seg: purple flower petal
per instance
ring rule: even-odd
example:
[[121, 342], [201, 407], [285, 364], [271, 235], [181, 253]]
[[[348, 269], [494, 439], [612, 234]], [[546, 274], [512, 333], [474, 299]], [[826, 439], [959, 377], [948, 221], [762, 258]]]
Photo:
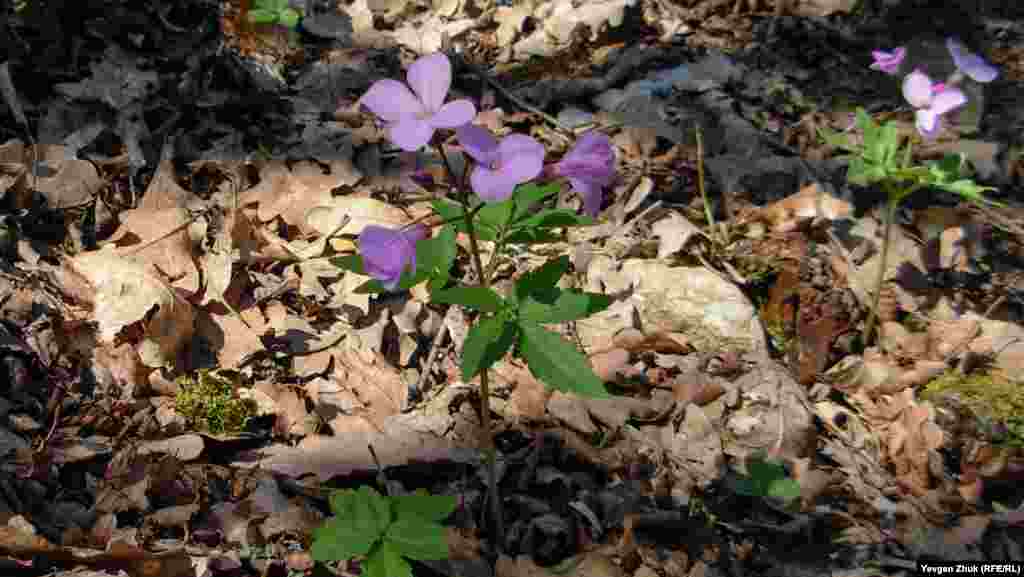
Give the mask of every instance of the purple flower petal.
[[990, 82], [995, 79], [998, 74], [998, 69], [989, 64], [979, 56], [969, 51], [955, 38], [950, 37], [946, 39], [946, 46], [952, 57], [957, 68], [964, 74], [976, 81], [984, 83]]
[[434, 129], [428, 119], [422, 119], [416, 116], [407, 116], [388, 126], [388, 137], [394, 144], [404, 151], [413, 152], [430, 142]]
[[575, 145], [555, 166], [556, 173], [562, 176], [582, 178], [605, 187], [610, 183], [614, 177], [615, 155], [609, 138], [603, 134], [592, 130], [579, 137]]
[[503, 138], [498, 147], [498, 153], [500, 165], [499, 172], [513, 183], [513, 187], [517, 184], [529, 181], [537, 177], [543, 168], [545, 152], [543, 145], [531, 137], [518, 134], [513, 134]]
[[870, 69], [879, 70], [887, 74], [893, 75], [897, 73], [900, 66], [905, 56], [906, 52], [905, 47], [898, 47], [890, 52], [879, 50], [872, 51], [872, 55], [874, 62], [869, 67]]
[[470, 181], [472, 188], [481, 199], [488, 202], [500, 202], [511, 196], [517, 183], [510, 179], [499, 171], [492, 170], [484, 164], [475, 166], [470, 176]]
[[395, 230], [373, 225], [369, 225], [364, 228], [359, 237], [359, 251], [362, 258], [364, 270], [368, 275], [378, 280], [388, 290], [394, 289], [400, 281], [402, 274], [405, 270], [416, 271], [416, 242], [426, 237], [426, 230], [422, 225], [403, 230]]
[[498, 160], [497, 153], [499, 143], [488, 130], [476, 125], [468, 124], [456, 128], [457, 137], [465, 152], [478, 163], [489, 167]]
[[905, 77], [902, 86], [902, 91], [905, 99], [915, 108], [925, 108], [930, 105], [932, 98], [932, 84], [928, 76], [916, 69]]
[[931, 103], [930, 109], [940, 115], [945, 113], [966, 103], [967, 101], [966, 95], [958, 89], [954, 88], [947, 88], [939, 92], [934, 94]]
[[440, 128], [444, 128], [453, 129], [472, 122], [476, 115], [476, 111], [475, 107], [471, 101], [465, 99], [461, 99], [446, 103], [434, 114], [430, 120], [431, 127]]
[[919, 133], [927, 138], [932, 138], [939, 132], [941, 115], [930, 109], [918, 109], [915, 114], [915, 125]]
[[602, 186], [598, 183], [578, 178], [574, 178], [570, 177], [569, 180], [572, 188], [576, 193], [580, 195], [583, 201], [583, 212], [592, 217], [596, 217], [600, 210], [602, 198]]
[[397, 122], [403, 117], [414, 116], [423, 113], [423, 105], [405, 85], [392, 79], [384, 79], [376, 81], [359, 101], [376, 115], [386, 122], [392, 123]]
[[423, 104], [427, 112], [436, 113], [441, 107], [451, 85], [452, 75], [451, 65], [446, 55], [442, 53], [434, 53], [420, 58], [411, 64], [407, 72], [407, 81]]

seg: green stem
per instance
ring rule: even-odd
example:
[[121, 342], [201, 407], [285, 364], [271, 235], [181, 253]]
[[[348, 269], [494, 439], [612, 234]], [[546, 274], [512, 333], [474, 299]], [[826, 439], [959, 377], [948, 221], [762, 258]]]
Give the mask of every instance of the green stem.
[[[883, 282], [886, 273], [891, 229], [900, 196], [892, 194], [891, 187], [887, 187], [888, 198], [883, 213], [883, 225], [884, 229], [879, 269], [876, 277], [875, 290], [864, 336], [865, 344], [869, 343], [878, 315], [878, 309]], [[878, 344], [880, 352], [884, 355], [883, 330], [880, 322]]]
[[[702, 198], [705, 214], [710, 232], [709, 236], [713, 239], [719, 238], [718, 232], [709, 200], [707, 196], [704, 180], [703, 161], [703, 141], [701, 128], [697, 126], [696, 131], [698, 181], [698, 188]], [[726, 239], [722, 239], [723, 243]]]
[[[493, 526], [493, 540], [496, 550], [501, 551], [504, 538], [503, 516], [497, 481], [496, 449], [493, 441], [489, 403], [489, 376], [487, 368], [480, 371], [480, 383], [481, 405], [480, 410], [483, 447], [486, 459], [488, 486], [488, 498]], [[471, 257], [478, 279], [479, 285], [485, 288], [489, 287], [489, 279], [483, 267], [478, 243], [473, 224], [473, 217], [476, 211], [471, 211], [466, 179], [469, 169], [468, 160], [464, 170], [462, 185], [459, 188], [460, 200], [465, 218], [466, 231], [469, 240]], [[455, 177], [442, 145], [437, 146], [451, 178]]]

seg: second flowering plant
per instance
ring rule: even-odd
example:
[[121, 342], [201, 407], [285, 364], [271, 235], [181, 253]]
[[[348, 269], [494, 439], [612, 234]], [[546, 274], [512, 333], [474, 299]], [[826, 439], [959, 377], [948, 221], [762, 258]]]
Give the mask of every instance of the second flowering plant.
[[[510, 352], [524, 359], [534, 376], [552, 388], [593, 397], [610, 396], [583, 353], [545, 325], [581, 319], [607, 308], [612, 300], [605, 295], [558, 287], [569, 268], [569, 258], [561, 255], [522, 275], [505, 295], [490, 286], [499, 261], [510, 244], [533, 244], [557, 241], [556, 229], [591, 224], [601, 207], [602, 192], [614, 179], [615, 155], [609, 137], [594, 131], [583, 134], [559, 162], [546, 166], [544, 145], [528, 135], [511, 134], [499, 139], [485, 128], [472, 124], [477, 112], [470, 100], [445, 101], [452, 79], [451, 63], [444, 54], [436, 53], [419, 58], [409, 67], [406, 84], [388, 78], [374, 83], [360, 102], [378, 117], [392, 143], [409, 153], [429, 144], [436, 146], [448, 170], [450, 189], [431, 204], [443, 223], [434, 235], [422, 223], [396, 230], [367, 225], [358, 237], [358, 254], [334, 259], [335, 265], [373, 278], [361, 288], [369, 292], [405, 290], [425, 281], [433, 303], [463, 306], [480, 314], [464, 341], [460, 375], [465, 382], [480, 377], [482, 436], [488, 464], [489, 501], [496, 542], [501, 543], [502, 519], [488, 404], [489, 390], [488, 369]], [[469, 258], [478, 282], [468, 286], [450, 274], [458, 254], [457, 235], [461, 233], [469, 239]], [[436, 134], [438, 130], [453, 130], [470, 166], [456, 175]], [[561, 189], [563, 179], [582, 200], [583, 213], [551, 206]], [[479, 241], [495, 243], [489, 262], [482, 262]]]

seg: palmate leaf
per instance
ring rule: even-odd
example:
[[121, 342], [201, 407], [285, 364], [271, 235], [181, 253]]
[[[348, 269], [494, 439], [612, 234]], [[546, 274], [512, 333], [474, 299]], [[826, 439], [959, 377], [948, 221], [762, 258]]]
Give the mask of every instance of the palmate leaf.
[[521, 352], [534, 376], [554, 389], [574, 393], [593, 398], [606, 398], [610, 397], [601, 379], [596, 376], [583, 354], [559, 335], [533, 323], [519, 323], [519, 343]]
[[413, 577], [412, 568], [391, 543], [384, 541], [370, 553], [364, 563], [364, 577]]
[[382, 536], [391, 523], [392, 515], [390, 502], [371, 487], [363, 486], [356, 491], [350, 490], [335, 491], [330, 498], [330, 504], [335, 516], [322, 526], [314, 530], [314, 538], [312, 553], [316, 560], [345, 560], [358, 555], [365, 555]]
[[323, 525], [313, 530], [313, 541], [311, 547], [311, 553], [314, 560], [323, 562], [346, 560], [356, 556], [367, 554], [381, 535], [366, 531], [354, 525], [346, 519], [335, 517], [330, 519]]
[[396, 520], [389, 528], [383, 540], [400, 554], [415, 560], [437, 560], [447, 558], [449, 554], [448, 546], [444, 528], [439, 524], [413, 515]]
[[392, 501], [396, 518], [400, 519], [413, 516], [434, 522], [441, 522], [450, 515], [456, 509], [458, 502], [454, 496], [442, 495], [432, 495], [421, 489], [411, 495], [401, 495], [392, 497]]

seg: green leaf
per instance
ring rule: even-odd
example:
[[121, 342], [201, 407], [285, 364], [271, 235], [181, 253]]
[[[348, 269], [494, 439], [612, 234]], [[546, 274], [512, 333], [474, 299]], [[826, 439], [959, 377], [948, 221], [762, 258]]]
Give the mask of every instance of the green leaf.
[[978, 204], [988, 204], [998, 206], [1002, 206], [1002, 204], [984, 197], [981, 193], [987, 190], [998, 190], [992, 187], [987, 187], [979, 186], [971, 180], [966, 179], [948, 183], [935, 184], [937, 187], [959, 195], [969, 200]]
[[540, 185], [533, 183], [527, 183], [518, 186], [515, 190], [513, 197], [515, 208], [512, 217], [512, 222], [517, 222], [527, 215], [532, 207], [546, 198], [557, 194], [561, 188], [558, 184], [552, 183], [545, 185]]
[[458, 502], [454, 496], [442, 495], [432, 495], [421, 489], [414, 494], [391, 497], [397, 519], [401, 519], [411, 516], [415, 516], [428, 521], [439, 522], [444, 520], [456, 509]]
[[277, 13], [288, 6], [288, 0], [255, 0], [254, 5], [255, 9], [260, 9]]
[[560, 237], [552, 232], [548, 229], [538, 228], [523, 228], [515, 226], [511, 228], [505, 239], [507, 244], [546, 244], [559, 241]]
[[448, 558], [449, 554], [447, 541], [444, 529], [440, 524], [415, 516], [400, 518], [390, 526], [384, 538], [384, 542], [392, 547], [402, 555], [415, 560], [436, 560]]
[[[516, 282], [514, 286], [514, 294], [517, 301], [522, 301], [526, 296], [539, 295], [547, 291], [550, 295], [550, 290], [555, 286], [568, 269], [569, 263], [569, 257], [564, 255], [555, 259], [550, 260], [540, 267], [524, 274]], [[554, 301], [552, 297], [548, 302]]]
[[300, 14], [295, 10], [291, 8], [286, 8], [279, 13], [278, 19], [280, 24], [288, 28], [295, 28], [300, 18]]
[[521, 321], [537, 324], [560, 323], [584, 318], [607, 309], [613, 301], [609, 296], [597, 293], [582, 292], [575, 290], [564, 290], [554, 289], [559, 292], [552, 302], [543, 302], [531, 296], [526, 297], [518, 306], [518, 316]]
[[329, 258], [330, 263], [339, 268], [361, 275], [366, 275], [360, 255], [356, 254], [341, 256]]
[[367, 557], [364, 563], [364, 576], [369, 577], [412, 577], [412, 567], [391, 544], [385, 541]]
[[768, 497], [779, 498], [789, 501], [800, 497], [800, 487], [798, 482], [788, 477], [782, 463], [776, 460], [768, 458], [766, 454], [762, 452], [749, 456], [747, 466], [749, 477], [738, 481], [736, 489], [738, 493], [756, 497]]
[[495, 202], [486, 204], [476, 215], [474, 222], [474, 227], [482, 233], [485, 231], [493, 238], [497, 238], [498, 233], [508, 225], [514, 206], [511, 198], [501, 202]]
[[477, 286], [458, 286], [431, 293], [431, 300], [436, 303], [462, 305], [477, 311], [493, 313], [501, 309], [506, 304], [501, 296], [489, 288]]
[[331, 508], [335, 515], [322, 526], [314, 530], [313, 556], [318, 560], [345, 560], [354, 556], [367, 554], [375, 542], [380, 538], [391, 522], [391, 506], [389, 501], [370, 487], [364, 486], [357, 491], [349, 490], [336, 491], [330, 498]]
[[339, 492], [335, 492], [331, 499], [332, 510], [336, 504], [345, 506], [345, 510], [336, 512], [336, 515], [348, 515], [353, 523], [357, 524], [366, 531], [382, 534], [392, 520], [391, 505], [387, 497], [382, 495], [370, 486], [362, 486], [356, 491], [348, 490], [344, 491], [344, 497], [336, 497]]
[[462, 379], [467, 382], [483, 370], [487, 369], [500, 359], [514, 344], [516, 335], [516, 325], [510, 322], [502, 315], [496, 315], [479, 321], [470, 329], [464, 342], [462, 357]]
[[851, 143], [848, 135], [834, 130], [828, 127], [818, 127], [818, 137], [829, 146], [851, 152], [858, 153], [861, 151], [861, 147]]
[[277, 22], [278, 18], [278, 13], [275, 11], [259, 9], [253, 9], [248, 12], [247, 17], [250, 22], [258, 24], [271, 24]]
[[801, 497], [801, 491], [799, 483], [793, 479], [789, 478], [773, 480], [769, 485], [767, 491], [768, 496], [782, 499], [786, 501], [791, 501]]
[[455, 259], [457, 251], [455, 227], [446, 225], [433, 237], [419, 241], [416, 245], [417, 257], [417, 273], [425, 278], [436, 277], [443, 277], [446, 281], [450, 274], [451, 266]]
[[594, 219], [586, 215], [581, 215], [569, 209], [546, 209], [517, 223], [517, 227], [528, 228], [554, 228], [593, 225]]
[[375, 542], [381, 538], [381, 534], [373, 534], [362, 531], [355, 527], [346, 519], [336, 517], [326, 520], [325, 524], [313, 529], [313, 541], [311, 547], [311, 553], [314, 560], [322, 562], [329, 561], [343, 561], [369, 552]]
[[449, 225], [455, 227], [457, 232], [467, 233], [462, 208], [460, 204], [443, 199], [438, 199], [431, 202], [432, 207], [437, 214]]
[[610, 397], [602, 382], [595, 374], [583, 354], [557, 334], [531, 323], [519, 323], [520, 349], [533, 375], [556, 390], [574, 392], [591, 398], [606, 398]]

